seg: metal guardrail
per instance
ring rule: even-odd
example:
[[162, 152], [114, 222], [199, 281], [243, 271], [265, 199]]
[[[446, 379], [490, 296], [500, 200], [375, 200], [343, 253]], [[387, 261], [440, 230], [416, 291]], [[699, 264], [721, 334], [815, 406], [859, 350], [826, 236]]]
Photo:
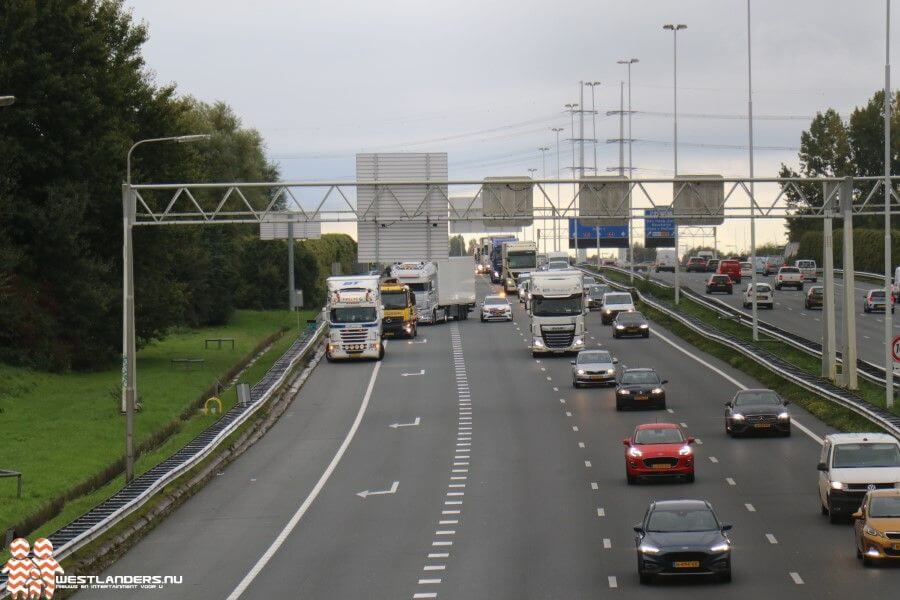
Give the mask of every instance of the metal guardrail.
[[699, 334], [734, 350], [771, 371], [820, 396], [853, 411], [883, 428], [900, 439], [900, 417], [879, 407], [872, 405], [856, 395], [821, 378], [814, 376], [766, 351], [744, 341], [719, 331], [693, 317], [683, 315], [662, 303], [643, 294], [635, 288], [616, 282], [604, 277], [604, 279], [611, 287], [633, 293], [643, 302]]
[[[147, 502], [153, 495], [204, 459], [227, 437], [260, 409], [288, 378], [295, 365], [304, 358], [320, 339], [320, 335], [326, 328], [324, 321], [319, 320], [316, 325], [305, 328], [297, 339], [290, 347], [272, 366], [259, 382], [252, 387], [249, 402], [237, 404], [172, 456], [133, 480], [109, 498], [70, 523], [48, 536], [53, 545], [55, 558], [60, 560], [71, 554], [106, 531]], [[0, 574], [0, 598], [6, 596], [6, 574]]]
[[[780, 340], [799, 350], [818, 358], [822, 357], [822, 347], [820, 343], [808, 339], [778, 327], [759, 318], [757, 326], [769, 336]], [[728, 317], [745, 326], [752, 327], [752, 316], [717, 299], [706, 297], [691, 289], [682, 287], [681, 293], [695, 302], [704, 306], [724, 317]], [[885, 385], [885, 371], [883, 367], [862, 359], [857, 359], [857, 367], [859, 375], [870, 381], [881, 385]], [[667, 289], [673, 289], [673, 285], [651, 278], [646, 279], [651, 283]], [[627, 275], [627, 270], [616, 267], [604, 267]], [[839, 350], [836, 354], [837, 362], [841, 363], [843, 359]], [[894, 388], [900, 391], [900, 381], [894, 381]]]

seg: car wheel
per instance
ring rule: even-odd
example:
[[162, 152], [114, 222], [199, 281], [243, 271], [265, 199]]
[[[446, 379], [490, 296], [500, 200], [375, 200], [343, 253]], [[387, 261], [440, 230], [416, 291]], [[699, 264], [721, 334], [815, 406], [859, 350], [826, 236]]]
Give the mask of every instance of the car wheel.
[[663, 400], [658, 404], [658, 408], [661, 410], [665, 410], [667, 407], [666, 401], [664, 400]]
[[485, 318], [483, 317], [481, 317], [480, 320], [482, 323], [485, 322]]
[[788, 429], [783, 432], [782, 431], [782, 436], [785, 437], [790, 437], [791, 435], [791, 430], [789, 427]]
[[826, 517], [829, 513], [829, 511], [826, 505], [822, 503], [820, 498], [820, 508], [821, 514]]
[[728, 427], [727, 422], [725, 426], [725, 431], [726, 435], [730, 437], [734, 437], [734, 434], [732, 430]]
[[326, 351], [325, 355], [326, 359], [327, 362], [332, 363], [333, 363], [335, 359], [334, 359], [330, 353]]
[[829, 505], [827, 509], [827, 513], [829, 517], [830, 523], [835, 524], [839, 523], [841, 519], [840, 520], [840, 515], [836, 514], [834, 510]]
[[580, 388], [580, 384], [575, 380], [573, 378], [572, 384], [574, 388]]
[[653, 579], [652, 575], [644, 571], [643, 567], [642, 562], [639, 557], [638, 562], [638, 568], [639, 580], [641, 584], [648, 584], [652, 583]]
[[690, 474], [685, 477], [687, 483], [694, 483], [695, 481], [695, 474], [696, 473], [692, 472]]

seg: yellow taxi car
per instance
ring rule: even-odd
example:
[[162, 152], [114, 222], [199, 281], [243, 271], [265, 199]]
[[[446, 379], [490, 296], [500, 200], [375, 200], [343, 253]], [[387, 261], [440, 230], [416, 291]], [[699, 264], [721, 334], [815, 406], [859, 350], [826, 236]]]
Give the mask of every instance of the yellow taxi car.
[[857, 557], [863, 560], [864, 565], [869, 566], [886, 559], [900, 559], [900, 489], [880, 489], [867, 492], [859, 510], [852, 515], [854, 525], [857, 550]]

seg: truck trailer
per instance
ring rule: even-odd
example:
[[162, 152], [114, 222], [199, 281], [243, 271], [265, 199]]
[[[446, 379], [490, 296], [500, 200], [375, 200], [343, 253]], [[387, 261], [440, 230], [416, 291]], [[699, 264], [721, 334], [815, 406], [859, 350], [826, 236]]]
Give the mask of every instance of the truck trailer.
[[327, 294], [326, 309], [329, 329], [326, 353], [326, 360], [368, 358], [381, 361], [385, 352], [382, 340], [382, 327], [383, 309], [380, 296], [378, 276], [361, 275], [359, 276], [340, 276], [330, 277], [326, 280]]
[[408, 286], [415, 296], [416, 308], [419, 322], [430, 323], [445, 322], [451, 318], [466, 319], [469, 311], [475, 304], [475, 290], [474, 273], [469, 257], [454, 257], [437, 262], [413, 261], [398, 263], [391, 267], [391, 277]]

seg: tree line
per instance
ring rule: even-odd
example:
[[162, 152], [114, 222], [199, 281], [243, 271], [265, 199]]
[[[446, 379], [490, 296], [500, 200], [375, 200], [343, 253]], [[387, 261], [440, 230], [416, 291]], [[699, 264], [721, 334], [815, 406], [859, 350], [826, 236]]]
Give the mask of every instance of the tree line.
[[[54, 370], [106, 368], [121, 352], [122, 211], [121, 188], [125, 176], [125, 154], [135, 140], [183, 134], [211, 134], [210, 141], [191, 144], [147, 144], [136, 151], [132, 171], [133, 182], [225, 181], [277, 181], [278, 169], [264, 157], [264, 140], [256, 130], [244, 126], [231, 108], [222, 102], [209, 103], [178, 93], [175, 84], [158, 84], [140, 52], [149, 35], [145, 24], [135, 22], [121, 0], [71, 0], [67, 1], [3, 0], [0, 9], [0, 93], [16, 95], [15, 105], [0, 109], [0, 293], [0, 361]], [[140, 345], [162, 337], [174, 326], [223, 325], [236, 308], [285, 308], [287, 303], [286, 242], [260, 241], [256, 226], [140, 227], [134, 229], [137, 337]], [[322, 301], [322, 279], [333, 262], [341, 262], [348, 272], [355, 261], [356, 245], [349, 236], [338, 235], [297, 243], [297, 286], [305, 289], [308, 306]], [[259, 205], [271, 199], [264, 194], [249, 200]]]

